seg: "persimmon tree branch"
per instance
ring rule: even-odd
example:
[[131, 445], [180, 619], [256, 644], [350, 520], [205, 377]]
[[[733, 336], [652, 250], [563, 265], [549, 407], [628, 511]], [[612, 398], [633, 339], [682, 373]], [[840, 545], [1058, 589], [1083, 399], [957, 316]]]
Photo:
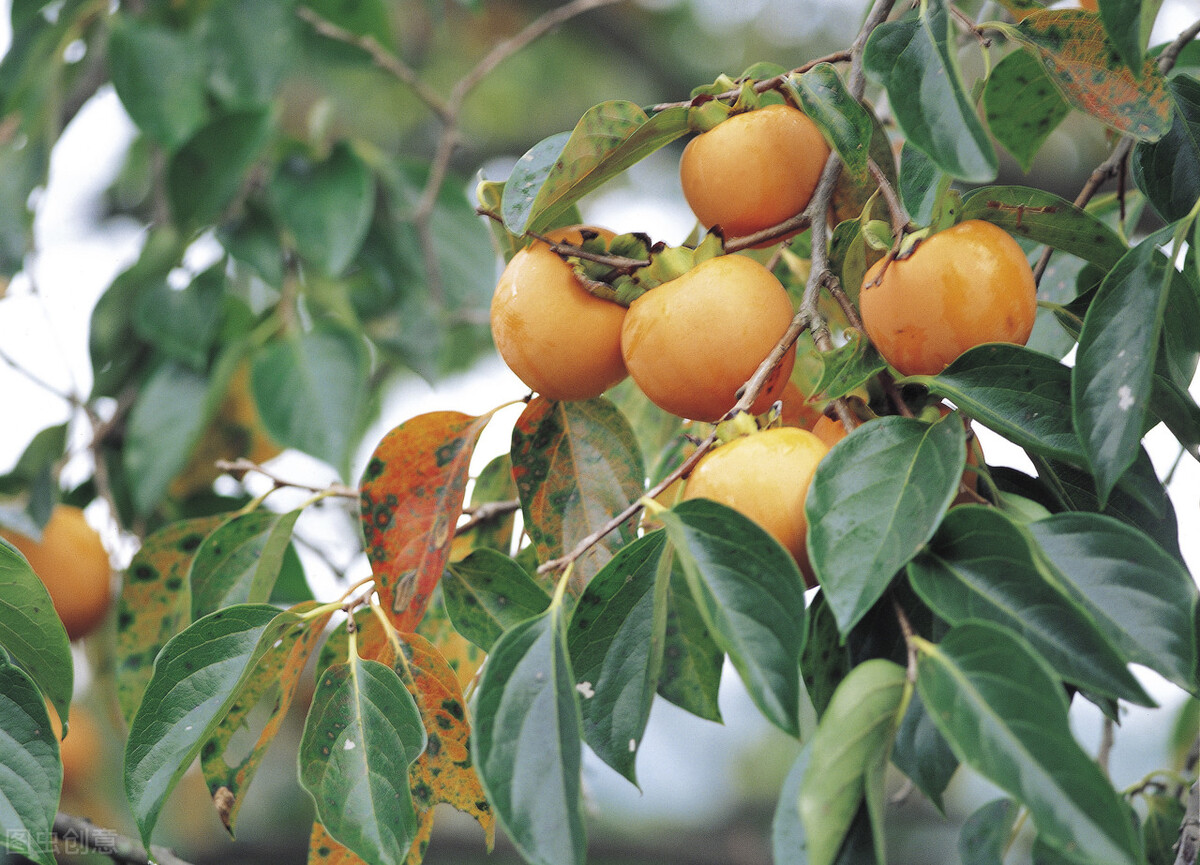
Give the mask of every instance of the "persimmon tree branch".
[[152, 845], [150, 855], [140, 843], [113, 830], [99, 827], [83, 818], [60, 812], [55, 817], [52, 828], [53, 835], [61, 841], [74, 843], [83, 847], [86, 851], [106, 856], [114, 862], [125, 865], [191, 865], [166, 848]]
[[[822, 63], [844, 62], [850, 59], [850, 52], [846, 50], [841, 50], [810, 61], [786, 73], [756, 82], [753, 88], [754, 92], [761, 93], [780, 88], [791, 76], [802, 74]], [[692, 106], [694, 99], [655, 104], [649, 110], [656, 113], [672, 108]], [[742, 92], [740, 88], [734, 88], [715, 95], [713, 99], [723, 101], [737, 98]]]

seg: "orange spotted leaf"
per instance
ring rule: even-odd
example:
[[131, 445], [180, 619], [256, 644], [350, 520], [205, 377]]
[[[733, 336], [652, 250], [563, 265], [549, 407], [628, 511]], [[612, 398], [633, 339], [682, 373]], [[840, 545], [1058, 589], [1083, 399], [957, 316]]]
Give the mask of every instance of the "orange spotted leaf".
[[413, 631], [422, 617], [450, 555], [456, 525], [462, 509], [470, 461], [479, 436], [490, 419], [491, 413], [478, 417], [447, 411], [420, 415], [391, 430], [378, 445], [364, 473], [360, 491], [361, 515], [367, 553], [377, 582], [381, 602], [400, 631]]
[[1165, 80], [1154, 60], [1148, 58], [1140, 78], [1135, 78], [1106, 34], [1098, 17], [1092, 13], [1076, 9], [1038, 11], [1024, 18], [1014, 33], [1036, 52], [1049, 76], [1073, 106], [1095, 117], [1119, 132], [1144, 140], [1157, 140], [1169, 130], [1171, 122], [1171, 103]]
[[[250, 784], [267, 749], [284, 721], [309, 658], [321, 639], [331, 613], [313, 619], [295, 638], [278, 642], [259, 661], [252, 676], [243, 683], [243, 690], [212, 737], [201, 750], [201, 768], [220, 818], [231, 835], [247, 788]], [[226, 762], [226, 751], [234, 735], [246, 726], [249, 713], [267, 697], [273, 698], [269, 716], [252, 749], [235, 766]], [[292, 608], [295, 612], [305, 612], [319, 605], [310, 600]]]
[[188, 577], [192, 560], [204, 539], [227, 518], [221, 514], [172, 523], [155, 532], [146, 539], [127, 569], [117, 612], [116, 664], [118, 701], [126, 723], [130, 723], [153, 672], [154, 657], [168, 640], [190, 623], [191, 601]]

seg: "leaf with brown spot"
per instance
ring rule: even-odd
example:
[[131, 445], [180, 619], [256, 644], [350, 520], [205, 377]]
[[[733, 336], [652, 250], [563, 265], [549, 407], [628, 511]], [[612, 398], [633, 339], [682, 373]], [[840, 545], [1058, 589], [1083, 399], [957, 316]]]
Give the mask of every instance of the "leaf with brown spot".
[[418, 634], [385, 633], [378, 620], [372, 618], [363, 622], [358, 638], [361, 655], [393, 666], [416, 701], [427, 736], [427, 747], [410, 769], [410, 784], [422, 831], [417, 836], [418, 844], [431, 826], [434, 806], [444, 802], [474, 817], [486, 831], [489, 852], [494, 844], [495, 818], [487, 804], [485, 793], [473, 766], [470, 750], [470, 725], [466, 703], [455, 672], [437, 647]]
[[1071, 104], [1120, 132], [1142, 140], [1154, 141], [1166, 134], [1171, 124], [1171, 105], [1165, 79], [1153, 59], [1147, 59], [1140, 78], [1136, 78], [1125, 65], [1096, 15], [1082, 10], [1063, 9], [1035, 12], [1024, 18], [1012, 33], [1035, 51], [1051, 79]]
[[455, 673], [461, 688], [465, 689], [475, 677], [486, 656], [482, 649], [469, 641], [456, 630], [446, 610], [442, 592], [438, 592], [418, 627], [417, 632], [435, 646]]
[[228, 517], [224, 514], [173, 522], [150, 535], [134, 556], [126, 572], [117, 610], [118, 626], [115, 655], [118, 700], [122, 714], [127, 724], [131, 722], [153, 673], [154, 659], [167, 641], [190, 623], [191, 601], [189, 583], [189, 572], [192, 561], [204, 539]]
[[[298, 639], [282, 641], [267, 651], [257, 664], [253, 673], [245, 682], [236, 702], [201, 751], [201, 768], [223, 825], [232, 836], [245, 791], [249, 787], [265, 753], [284, 721], [309, 658], [321, 639], [331, 614], [325, 614], [309, 623]], [[233, 766], [226, 762], [225, 753], [233, 737], [241, 730], [248, 727], [248, 715], [264, 698], [273, 694], [275, 700], [267, 720], [250, 752]], [[305, 612], [318, 606], [317, 602], [309, 601], [292, 608], [295, 612]]]
[[413, 631], [422, 617], [450, 555], [455, 526], [462, 510], [471, 458], [479, 436], [490, 419], [491, 413], [476, 417], [456, 412], [443, 411], [420, 415], [391, 430], [378, 445], [364, 473], [360, 491], [361, 518], [367, 552], [377, 582], [380, 599], [396, 627], [403, 632]]
[[[531, 401], [515, 424], [511, 457], [525, 524], [542, 562], [564, 554], [642, 495], [645, 475], [640, 448], [627, 420], [611, 402], [602, 398], [583, 401], [559, 402], [538, 397]], [[575, 562], [574, 576], [584, 585], [619, 549], [636, 537], [636, 518], [605, 537]]]

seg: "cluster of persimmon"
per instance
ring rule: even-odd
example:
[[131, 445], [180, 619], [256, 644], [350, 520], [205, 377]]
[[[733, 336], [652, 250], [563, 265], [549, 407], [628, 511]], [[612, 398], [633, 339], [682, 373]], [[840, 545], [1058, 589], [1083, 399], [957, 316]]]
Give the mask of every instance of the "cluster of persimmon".
[[[685, 273], [649, 289], [625, 306], [591, 292], [568, 262], [545, 243], [538, 240], [515, 254], [500, 278], [491, 307], [492, 331], [497, 350], [514, 373], [533, 391], [554, 401], [595, 398], [628, 375], [651, 402], [684, 419], [716, 423], [730, 414], [743, 387], [787, 331], [796, 312], [781, 281], [753, 256], [734, 253], [704, 259]], [[991, 223], [971, 219], [926, 237], [903, 259], [884, 258], [867, 271], [859, 296], [859, 309], [865, 333], [887, 363], [902, 376], [938, 373], [968, 349], [987, 342], [1026, 343], [1036, 314], [1036, 286], [1027, 257], [1012, 237]], [[775, 104], [731, 115], [689, 141], [680, 160], [681, 190], [701, 225], [728, 240], [780, 226], [806, 209], [831, 151], [817, 125], [795, 106]], [[825, 415], [790, 382], [795, 359], [794, 344], [776, 365], [750, 410], [759, 415], [780, 401], [782, 422], [711, 449], [691, 472], [682, 495], [719, 500], [759, 523], [793, 554], [811, 585], [814, 577], [805, 550], [805, 497], [818, 462], [847, 433], [841, 422]], [[548, 233], [551, 243], [577, 244], [612, 232], [577, 226]], [[969, 469], [963, 481], [973, 488], [975, 473]], [[785, 228], [768, 245], [787, 238]]]

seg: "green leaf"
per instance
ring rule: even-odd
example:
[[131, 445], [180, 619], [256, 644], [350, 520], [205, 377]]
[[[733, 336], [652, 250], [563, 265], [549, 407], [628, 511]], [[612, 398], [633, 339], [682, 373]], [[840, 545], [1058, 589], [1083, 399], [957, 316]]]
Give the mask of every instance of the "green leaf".
[[1167, 82], [1171, 98], [1171, 126], [1168, 132], [1156, 142], [1139, 142], [1132, 154], [1133, 179], [1146, 196], [1164, 221], [1184, 220], [1200, 197], [1200, 81], [1188, 75], [1178, 75]]
[[[488, 462], [475, 479], [469, 503], [473, 507], [503, 502], [511, 502], [517, 498], [517, 489], [512, 476], [511, 456], [502, 453]], [[456, 543], [469, 544], [471, 549], [489, 548], [505, 553], [511, 548], [515, 521], [515, 515], [509, 512], [478, 523], [476, 527], [456, 533]]]
[[1164, 423], [1182, 447], [1195, 459], [1200, 460], [1200, 407], [1188, 392], [1172, 381], [1156, 374], [1153, 378], [1153, 388], [1150, 410], [1152, 414]]
[[958, 843], [958, 849], [963, 865], [1002, 865], [1019, 808], [1016, 802], [1008, 798], [1000, 798], [981, 806], [969, 816], [962, 826]]
[[198, 619], [225, 606], [243, 603], [262, 603], [267, 601], [283, 564], [283, 558], [291, 539], [293, 528], [303, 509], [298, 509], [282, 514], [263, 509], [234, 515], [206, 538], [193, 559], [190, 571], [192, 619]]
[[623, 548], [588, 584], [574, 609], [567, 630], [568, 648], [580, 695], [584, 739], [599, 758], [636, 785], [635, 761], [649, 716], [662, 662], [671, 558], [664, 532], [658, 531], [639, 539]]
[[372, 38], [385, 48], [395, 49], [395, 40], [392, 30], [388, 7], [382, 0], [303, 0], [303, 4], [321, 17], [342, 28], [360, 36]]
[[247, 202], [245, 210], [239, 217], [220, 226], [217, 232], [218, 240], [233, 259], [254, 271], [267, 285], [279, 288], [283, 283], [283, 253], [278, 229], [271, 216], [260, 203], [252, 200]]
[[205, 370], [214, 341], [218, 336], [226, 297], [225, 261], [219, 263], [197, 275], [187, 287], [176, 290], [164, 280], [142, 292], [132, 313], [137, 333], [166, 356], [174, 359], [194, 370]]
[[130, 118], [148, 136], [169, 149], [176, 148], [189, 138], [206, 120], [205, 63], [202, 47], [192, 36], [128, 15], [117, 15], [112, 18], [107, 59], [113, 86]]
[[333, 326], [319, 326], [310, 331], [291, 335], [270, 344], [254, 358], [251, 376], [252, 393], [269, 435], [282, 446], [295, 448], [325, 461], [345, 476], [366, 407], [368, 364], [366, 349], [361, 340], [349, 331]]
[[[905, 703], [905, 672], [903, 667], [882, 659], [871, 659], [855, 667], [839, 686], [812, 739], [810, 760], [800, 788], [799, 809], [807, 840], [809, 865], [833, 865], [864, 796], [882, 795], [882, 776]], [[876, 861], [882, 863], [881, 837], [876, 836]], [[875, 791], [869, 790], [875, 783], [880, 787]]]
[[915, 558], [907, 570], [913, 590], [943, 619], [955, 625], [977, 618], [1003, 625], [1027, 640], [1062, 678], [1090, 691], [1144, 705], [1154, 705], [1126, 666], [1128, 660], [1115, 649], [1091, 614], [1041, 570], [1035, 548], [1027, 533], [995, 509], [966, 504], [950, 511], [927, 551]]
[[1027, 51], [1017, 50], [1004, 57], [991, 72], [984, 89], [983, 98], [988, 126], [997, 139], [1014, 157], [1026, 173], [1031, 168], [1035, 156], [1045, 141], [1071, 110], [1046, 74], [1037, 58]]
[[[60, 798], [63, 773], [57, 740], [38, 686], [19, 668], [0, 659], [0, 765], [0, 849], [29, 858], [38, 865], [55, 865], [50, 833]], [[0, 557], [7, 546], [0, 541]]]
[[876, 603], [898, 571], [927, 543], [957, 492], [966, 457], [965, 434], [959, 417], [951, 415], [932, 425], [911, 418], [885, 417], [862, 425], [837, 444], [817, 467], [806, 501], [809, 556], [843, 635]]
[[893, 762], [930, 800], [940, 811], [945, 812], [943, 795], [959, 765], [959, 761], [930, 717], [918, 694], [913, 696], [899, 725], [891, 757]]
[[1127, 247], [1117, 234], [1097, 217], [1052, 193], [1023, 186], [995, 186], [974, 190], [964, 198], [961, 219], [981, 219], [995, 224], [1011, 234], [1044, 244], [1098, 265], [1106, 270], [1112, 268], [1127, 251]]
[[227, 109], [270, 105], [295, 61], [298, 36], [298, 20], [292, 0], [225, 0], [212, 5], [202, 19], [202, 29], [208, 61], [208, 88]]
[[1163, 0], [1143, 0], [1139, 3], [1126, 0], [1099, 0], [1097, 7], [1107, 35], [1119, 53], [1123, 62], [1136, 77], [1141, 73], [1153, 25]]
[[919, 376], [906, 379], [926, 385], [935, 395], [951, 400], [969, 417], [1033, 453], [1082, 465], [1086, 459], [1074, 429], [1062, 409], [1070, 400], [1070, 369], [1053, 358], [1016, 345], [988, 344], [968, 350], [937, 376]]
[[270, 137], [271, 119], [267, 112], [260, 110], [222, 113], [197, 131], [171, 158], [167, 167], [167, 191], [173, 215], [179, 223], [191, 226], [202, 225], [216, 220], [244, 186], [247, 172], [260, 156]]
[[123, 452], [123, 468], [131, 487], [134, 507], [139, 514], [147, 514], [160, 502], [171, 481], [185, 466], [195, 444], [202, 435], [210, 413], [215, 407], [210, 378], [173, 361], [168, 361], [161, 364], [149, 377], [138, 394], [129, 415]]
[[820, 380], [812, 392], [824, 399], [834, 399], [845, 396], [858, 388], [886, 368], [886, 364], [859, 330], [850, 330], [846, 342], [830, 351], [820, 353], [820, 359], [823, 365]]
[[1024, 18], [1016, 29], [1007, 31], [1036, 52], [1047, 73], [1073, 107], [1091, 115], [1119, 132], [1143, 140], [1156, 140], [1168, 131], [1170, 124], [1170, 101], [1165, 79], [1153, 59], [1145, 59], [1137, 77], [1122, 62], [1094, 14], [1077, 8], [1036, 12]]
[[1196, 693], [1197, 648], [1193, 625], [1200, 597], [1195, 584], [1185, 567], [1137, 529], [1099, 514], [1063, 513], [1030, 524], [1028, 529], [1067, 590], [1085, 607], [1114, 645], [1131, 661], [1149, 667], [1186, 690]]
[[689, 131], [686, 108], [669, 109], [649, 118], [635, 103], [613, 100], [592, 107], [583, 115], [572, 132], [554, 135], [536, 145], [519, 160], [505, 185], [502, 209], [506, 226], [515, 235], [546, 229], [560, 212], [625, 169]]
[[[47, 589], [18, 550], [4, 538], [0, 538], [0, 648], [27, 672], [39, 689], [46, 694], [62, 719], [67, 719], [73, 690], [74, 670], [68, 637]], [[8, 729], [1, 723], [0, 729]]]
[[754, 703], [768, 720], [794, 737], [799, 734], [800, 679], [799, 660], [803, 645], [806, 618], [803, 578], [791, 555], [758, 525], [732, 509], [711, 501], [695, 498], [659, 514], [677, 554], [692, 595], [715, 642], [727, 654], [743, 680]]
[[404, 865], [419, 828], [409, 784], [409, 768], [426, 746], [426, 734], [416, 702], [394, 669], [377, 661], [361, 659], [354, 650], [345, 663], [332, 664], [321, 673], [305, 725], [299, 752], [300, 782], [313, 798], [318, 818], [330, 835], [369, 865]]
[[833, 64], [822, 62], [800, 76], [790, 78], [804, 113], [815, 122], [841, 158], [848, 171], [856, 175], [868, 174], [867, 164], [873, 127], [870, 113], [850, 94]]
[[586, 857], [586, 835], [581, 802], [581, 716], [566, 641], [566, 624], [561, 602], [554, 602], [546, 612], [507, 631], [493, 647], [478, 687], [471, 754], [489, 800], [507, 833], [525, 860], [533, 865], [582, 865]]
[[1026, 643], [992, 623], [971, 622], [953, 628], [937, 646], [918, 638], [918, 689], [935, 722], [959, 758], [1027, 807], [1041, 837], [1059, 850], [1071, 850], [1074, 859], [1082, 862], [1136, 865], [1139, 861], [1138, 843], [1127, 810], [1103, 773], [1071, 736], [1064, 692]]
[[807, 632], [801, 657], [801, 668], [806, 691], [819, 719], [824, 714], [837, 687], [852, 668], [850, 652], [842, 640], [838, 625], [825, 595], [823, 591], [816, 595], [808, 609]]
[[543, 612], [549, 604], [550, 598], [525, 570], [509, 557], [497, 551], [485, 548], [476, 550], [460, 561], [449, 564], [440, 583], [446, 610], [455, 628], [460, 634], [485, 651], [490, 651], [496, 641], [504, 631]]
[[811, 741], [806, 743], [797, 756], [784, 781], [773, 816], [771, 836], [773, 860], [778, 865], [785, 863], [792, 865], [807, 865], [806, 847], [807, 843], [799, 808], [801, 784], [811, 761], [812, 750]]
[[246, 605], [226, 608], [193, 623], [164, 646], [155, 663], [154, 674], [131, 724], [125, 751], [125, 791], [146, 848], [167, 797], [198, 755], [236, 698], [240, 686], [272, 644], [300, 626], [301, 618], [266, 605]]
[[935, 163], [923, 152], [905, 141], [900, 152], [900, 168], [899, 189], [903, 202], [910, 213], [911, 218], [919, 225], [926, 225], [931, 223], [940, 186], [941, 173]]
[[[611, 403], [602, 398], [583, 401], [558, 402], [539, 397], [530, 402], [514, 426], [511, 455], [525, 526], [543, 562], [562, 555], [642, 495], [645, 474], [640, 450], [626, 419]], [[597, 573], [618, 548], [636, 538], [636, 523], [632, 520], [610, 534], [575, 562], [574, 575], [582, 583]]]
[[1174, 269], [1156, 247], [1163, 239], [1156, 234], [1141, 242], [1118, 262], [1102, 283], [1086, 314], [1072, 376], [1072, 419], [1096, 481], [1100, 502], [1104, 502], [1122, 474], [1131, 466], [1137, 455], [1152, 389], [1152, 380], [1163, 316]]
[[714, 640], [692, 595], [678, 557], [672, 554], [672, 569], [668, 596], [663, 658], [657, 689], [660, 696], [698, 717], [718, 723], [722, 721], [718, 699], [725, 654]]
[[907, 141], [930, 157], [939, 168], [961, 180], [974, 183], [984, 183], [994, 179], [998, 170], [997, 156], [964, 85], [954, 54], [955, 48], [949, 15], [942, 0], [922, 0], [919, 15], [885, 23], [876, 28], [867, 43], [863, 56], [864, 70], [887, 90], [890, 105]]
[[1144, 794], [1143, 798], [1147, 811], [1141, 827], [1142, 838], [1149, 865], [1172, 865], [1177, 861], [1175, 848], [1180, 839], [1180, 828], [1187, 816], [1185, 805], [1177, 796], [1158, 794]]
[[355, 257], [365, 237], [374, 211], [375, 185], [370, 170], [348, 145], [340, 142], [323, 162], [311, 163], [297, 156], [283, 162], [271, 180], [269, 193], [282, 225], [293, 235], [299, 254], [332, 276], [341, 274]]

